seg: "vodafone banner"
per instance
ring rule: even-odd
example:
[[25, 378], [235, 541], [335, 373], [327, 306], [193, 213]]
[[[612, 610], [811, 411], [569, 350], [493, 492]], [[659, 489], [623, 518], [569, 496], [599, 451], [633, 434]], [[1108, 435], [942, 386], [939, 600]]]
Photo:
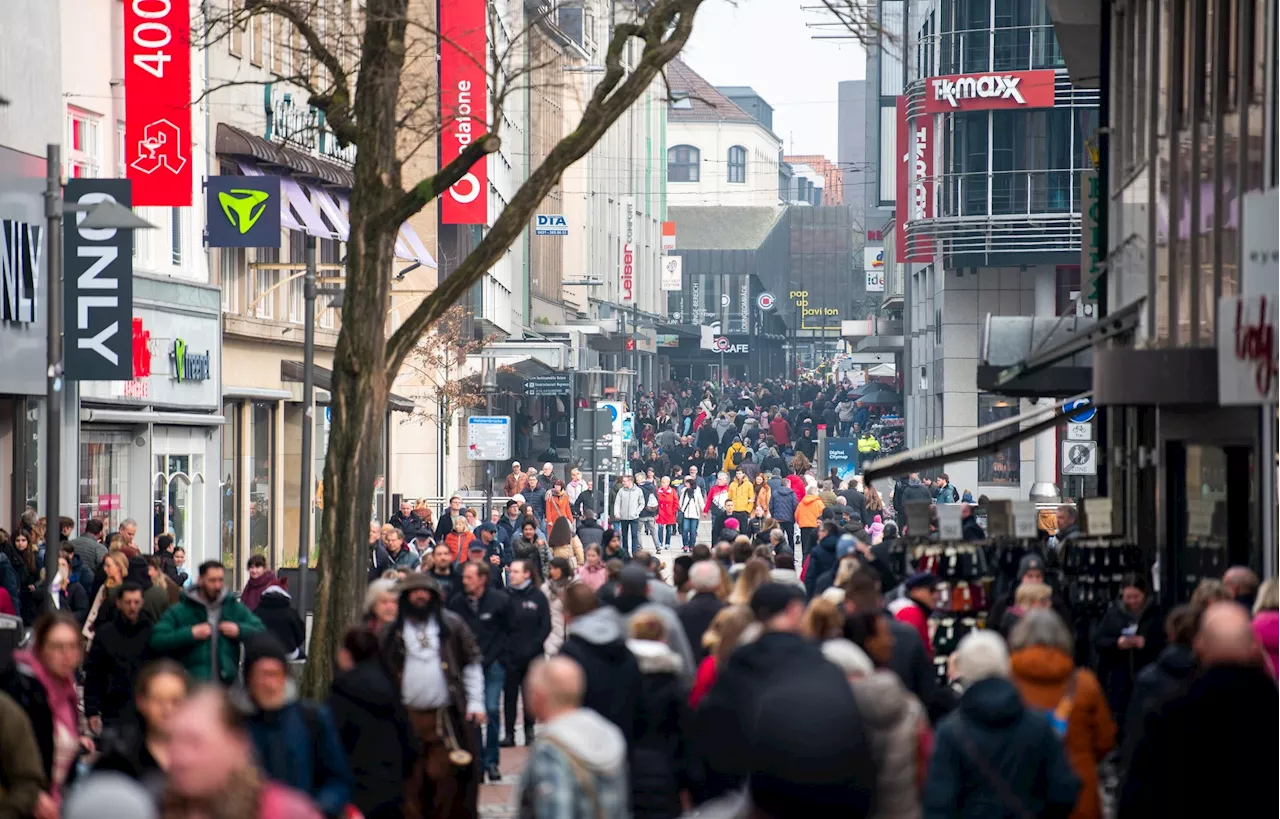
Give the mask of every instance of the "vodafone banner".
[[928, 238], [918, 236], [914, 242], [908, 243], [906, 226], [908, 222], [934, 218], [932, 169], [933, 153], [933, 137], [932, 116], [925, 115], [912, 119], [908, 117], [908, 99], [900, 95], [896, 101], [897, 125], [897, 148], [899, 159], [895, 208], [898, 214], [896, 236], [896, 259], [909, 262], [922, 263], [932, 261], [932, 253], [924, 250], [928, 243]]
[[193, 198], [191, 112], [192, 95], [190, 57], [190, 10], [187, 0], [124, 0], [125, 155], [128, 179], [132, 182], [132, 205], [137, 206], [190, 206]]
[[[447, 0], [440, 4], [440, 73], [442, 133], [441, 167], [453, 161], [466, 147], [486, 133], [487, 112], [487, 0]], [[443, 224], [480, 225], [487, 223], [487, 157], [483, 157], [442, 197], [441, 220]]]
[[976, 110], [1036, 108], [1054, 107], [1055, 70], [1035, 70], [1031, 71], [993, 72], [935, 77], [927, 79], [924, 101], [924, 111], [929, 114]]

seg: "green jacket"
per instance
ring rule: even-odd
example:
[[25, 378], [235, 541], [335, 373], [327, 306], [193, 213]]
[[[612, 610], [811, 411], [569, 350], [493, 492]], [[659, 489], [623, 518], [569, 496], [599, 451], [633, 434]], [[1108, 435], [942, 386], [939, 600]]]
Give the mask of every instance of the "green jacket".
[[[213, 604], [204, 600], [198, 589], [194, 588], [185, 593], [178, 603], [167, 609], [154, 628], [151, 637], [151, 647], [158, 653], [169, 656], [182, 664], [194, 680], [201, 682], [217, 681], [229, 685], [237, 679], [239, 667], [241, 642], [249, 635], [264, 632], [264, 626], [257, 616], [244, 605], [236, 595], [225, 592]], [[210, 623], [210, 609], [220, 609], [217, 623], [229, 622], [237, 624], [240, 629], [239, 638], [234, 639], [223, 636], [215, 625], [212, 636], [204, 640], [197, 640], [192, 635], [192, 628], [202, 623]]]

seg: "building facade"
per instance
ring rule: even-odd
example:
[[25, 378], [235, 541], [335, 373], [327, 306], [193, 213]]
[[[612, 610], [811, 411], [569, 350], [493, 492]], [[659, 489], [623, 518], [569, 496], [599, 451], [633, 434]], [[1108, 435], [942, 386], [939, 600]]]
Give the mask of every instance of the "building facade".
[[846, 204], [844, 189], [844, 182], [845, 174], [840, 164], [820, 155], [796, 155], [783, 157], [783, 161], [793, 166], [804, 165], [820, 176], [822, 181], [822, 198], [818, 204], [829, 206], [837, 206]]

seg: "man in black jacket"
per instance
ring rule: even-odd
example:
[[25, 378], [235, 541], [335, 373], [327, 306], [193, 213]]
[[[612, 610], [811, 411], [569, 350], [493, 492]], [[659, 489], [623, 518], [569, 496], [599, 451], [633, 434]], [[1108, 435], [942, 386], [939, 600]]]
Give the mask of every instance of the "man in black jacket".
[[[929, 488], [924, 485], [917, 473], [911, 473], [907, 481], [898, 483], [894, 491], [893, 503], [897, 520], [905, 522], [907, 518], [907, 503], [911, 501], [922, 501], [930, 505], [935, 501]], [[929, 534], [926, 532], [910, 532], [911, 535], [919, 536]]]
[[441, 513], [434, 534], [436, 542], [444, 542], [447, 535], [453, 531], [453, 521], [454, 517], [462, 516], [462, 502], [460, 496], [454, 495], [449, 500], [447, 509]]
[[[533, 574], [530, 562], [521, 558], [511, 562], [507, 591], [512, 603], [512, 628], [508, 636], [506, 657], [503, 662], [505, 671], [504, 696], [505, 735], [501, 747], [514, 747], [517, 699], [522, 696], [523, 685], [530, 663], [543, 655], [543, 645], [551, 631], [550, 608], [546, 597], [532, 581]], [[524, 745], [532, 745], [534, 722], [533, 713], [526, 701], [524, 711]]]
[[149, 644], [154, 621], [142, 611], [143, 591], [136, 583], [125, 582], [116, 601], [117, 615], [109, 621], [102, 617], [96, 630], [84, 667], [84, 706], [91, 730], [101, 734], [104, 723], [111, 725], [124, 720], [130, 711], [129, 706], [133, 700], [136, 679], [141, 667], [151, 656]]
[[481, 768], [492, 782], [501, 781], [499, 765], [500, 700], [505, 678], [504, 660], [507, 656], [509, 636], [512, 632], [514, 619], [511, 598], [503, 591], [491, 587], [489, 583], [491, 568], [487, 563], [472, 561], [464, 567], [462, 577], [463, 593], [456, 596], [446, 604], [447, 609], [460, 616], [470, 629], [481, 651], [484, 674], [484, 696], [487, 721]]
[[395, 571], [396, 565], [383, 544], [381, 538], [380, 527], [375, 523], [371, 523], [368, 545], [369, 557], [368, 582], [372, 582], [381, 578], [386, 571]]
[[621, 730], [630, 747], [636, 737], [640, 712], [642, 678], [637, 661], [627, 645], [621, 617], [616, 609], [608, 606], [601, 606], [596, 594], [586, 584], [579, 583], [568, 586], [563, 595], [562, 604], [568, 635], [559, 653], [576, 661], [583, 669], [586, 682], [582, 705], [598, 712]]
[[[424, 522], [414, 512], [414, 507], [412, 501], [402, 500], [399, 511], [392, 515], [388, 523], [402, 531], [406, 542], [411, 542], [417, 537], [418, 533], [425, 530]], [[431, 534], [428, 530], [426, 534]]]
[[696, 660], [700, 664], [707, 652], [702, 643], [703, 637], [712, 620], [727, 605], [717, 597], [717, 592], [720, 584], [721, 570], [713, 561], [701, 561], [693, 564], [689, 570], [689, 582], [694, 591], [694, 595], [676, 610]]
[[443, 600], [447, 602], [462, 591], [461, 564], [454, 561], [448, 545], [444, 543], [438, 543], [434, 548], [425, 574], [429, 575], [439, 585]]

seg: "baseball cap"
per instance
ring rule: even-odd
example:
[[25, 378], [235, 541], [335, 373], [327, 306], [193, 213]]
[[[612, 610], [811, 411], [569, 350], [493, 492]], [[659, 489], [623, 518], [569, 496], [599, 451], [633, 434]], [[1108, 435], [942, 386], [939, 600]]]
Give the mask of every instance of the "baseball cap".
[[497, 533], [497, 528], [492, 522], [487, 521], [477, 526], [477, 532], [482, 532]]

